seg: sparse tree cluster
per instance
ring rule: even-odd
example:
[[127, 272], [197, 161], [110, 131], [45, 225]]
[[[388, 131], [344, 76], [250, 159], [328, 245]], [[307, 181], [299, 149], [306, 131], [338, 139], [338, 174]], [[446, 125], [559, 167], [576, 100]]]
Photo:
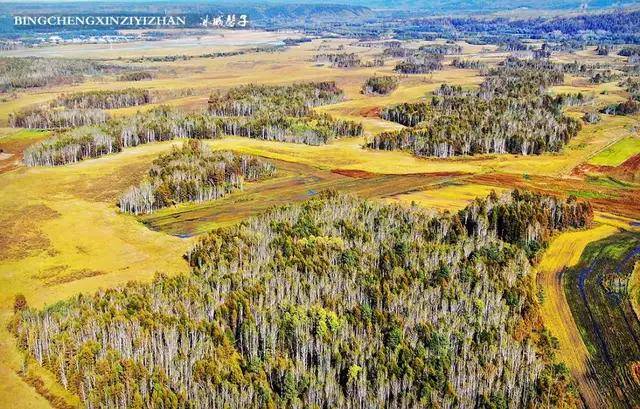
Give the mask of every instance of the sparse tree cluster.
[[137, 72], [132, 72], [121, 74], [118, 78], [119, 81], [127, 82], [128, 81], [136, 81], [149, 80], [153, 79], [153, 75], [151, 72], [145, 71], [135, 71]]
[[620, 83], [620, 86], [623, 86], [628, 93], [630, 94], [630, 98], [636, 101], [640, 101], [640, 78], [634, 77], [629, 77]]
[[612, 71], [610, 70], [603, 70], [593, 74], [590, 79], [590, 82], [594, 84], [598, 84], [616, 81], [620, 76]]
[[588, 124], [594, 124], [600, 122], [602, 116], [595, 112], [586, 112], [583, 117], [583, 121]]
[[521, 40], [516, 37], [509, 37], [507, 41], [506, 41], [501, 44], [499, 44], [498, 51], [503, 52], [511, 52], [526, 51], [531, 49], [531, 46], [522, 42]]
[[126, 67], [115, 65], [93, 60], [29, 57], [20, 58], [16, 57], [5, 57], [0, 59], [0, 92], [9, 91], [13, 89], [30, 88], [81, 82], [88, 76], [116, 73], [126, 71]]
[[434, 216], [421, 210], [360, 200], [328, 193], [307, 202], [275, 209], [264, 215], [203, 236], [186, 257], [193, 270], [190, 275], [159, 276], [150, 284], [131, 283], [118, 289], [101, 290], [94, 295], [80, 295], [40, 311], [26, 307], [17, 309], [12, 328], [21, 348], [56, 375], [62, 385], [80, 398], [86, 408], [146, 408], [307, 407], [382, 408], [571, 407], [579, 403], [565, 367], [554, 360], [554, 342], [542, 326], [531, 261], [555, 231], [588, 225], [593, 215], [588, 204], [519, 192], [479, 199], [458, 214]]
[[601, 44], [603, 45], [598, 45], [595, 50], [596, 55], [605, 56], [609, 55], [609, 53], [613, 51], [613, 46], [606, 44]]
[[440, 70], [444, 67], [442, 63], [443, 59], [441, 54], [430, 54], [422, 56], [424, 55], [409, 58], [395, 65], [395, 71], [404, 74], [425, 74]]
[[454, 58], [451, 64], [454, 67], [464, 69], [472, 69], [483, 70], [487, 69], [486, 64], [480, 61], [476, 60], [467, 60], [458, 58]]
[[185, 202], [199, 202], [218, 199], [233, 191], [243, 189], [244, 181], [251, 182], [275, 176], [276, 167], [269, 162], [247, 155], [241, 155], [225, 151], [213, 151], [199, 140], [190, 140], [180, 149], [175, 149], [168, 154], [162, 155], [154, 161], [146, 179], [138, 186], [133, 186], [120, 197], [118, 204], [121, 211], [137, 214], [150, 213], [161, 208]]
[[627, 101], [621, 103], [613, 104], [607, 106], [601, 110], [601, 113], [612, 115], [632, 115], [636, 114], [640, 112], [640, 102], [632, 99], [628, 99]]
[[576, 61], [573, 62], [562, 64], [562, 72], [591, 78], [598, 72], [607, 70], [611, 68], [611, 64], [601, 63], [596, 63], [588, 64]]
[[585, 94], [581, 92], [577, 93], [562, 93], [557, 95], [555, 99], [556, 103], [561, 106], [578, 106], [586, 104], [594, 100], [593, 94]]
[[359, 56], [355, 53], [330, 53], [326, 54], [319, 54], [315, 56], [315, 61], [321, 63], [330, 63], [333, 67], [338, 68], [350, 68], [359, 67], [362, 65], [362, 61]]
[[367, 79], [363, 85], [362, 89], [362, 93], [366, 94], [370, 94], [385, 95], [390, 93], [394, 91], [398, 86], [399, 82], [397, 77], [393, 76], [375, 76]]
[[423, 53], [441, 55], [452, 55], [461, 54], [463, 50], [461, 46], [454, 44], [432, 44], [420, 46], [418, 50]]

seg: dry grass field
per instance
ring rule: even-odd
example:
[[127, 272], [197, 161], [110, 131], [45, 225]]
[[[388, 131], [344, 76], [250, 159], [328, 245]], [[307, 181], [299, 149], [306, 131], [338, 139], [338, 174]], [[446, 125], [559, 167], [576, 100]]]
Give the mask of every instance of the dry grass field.
[[561, 234], [552, 241], [545, 253], [537, 269], [537, 280], [543, 292], [544, 300], [542, 304], [542, 313], [545, 324], [553, 335], [559, 342], [559, 354], [570, 369], [577, 381], [582, 395], [590, 407], [600, 407], [604, 402], [599, 396], [594, 384], [588, 377], [588, 353], [571, 313], [564, 291], [562, 274], [565, 269], [574, 266], [579, 262], [581, 254], [589, 243], [609, 236], [619, 231], [617, 227], [606, 224], [599, 224], [592, 229]]
[[[41, 394], [57, 396], [74, 403], [47, 373], [30, 365], [25, 373], [23, 360], [6, 328], [12, 314], [12, 301], [17, 292], [25, 295], [29, 304], [41, 307], [82, 292], [119, 285], [131, 280], [149, 280], [157, 272], [172, 274], [188, 271], [181, 255], [190, 247], [193, 236], [213, 228], [233, 223], [275, 205], [302, 200], [328, 188], [395, 202], [418, 205], [439, 211], [458, 211], [474, 198], [520, 186], [547, 193], [589, 198], [602, 213], [591, 230], [561, 234], [553, 241], [538, 268], [538, 281], [544, 293], [543, 314], [545, 322], [560, 342], [561, 355], [579, 381], [582, 394], [597, 403], [585, 377], [587, 352], [575, 327], [561, 287], [562, 269], [576, 264], [586, 244], [629, 227], [640, 215], [638, 186], [633, 183], [617, 184], [615, 180], [593, 178], [572, 171], [584, 163], [616, 165], [640, 152], [637, 136], [638, 117], [603, 116], [601, 123], [586, 126], [560, 153], [531, 157], [496, 155], [441, 160], [417, 158], [406, 152], [363, 150], [366, 139], [378, 131], [401, 128], [376, 116], [381, 107], [401, 102], [418, 101], [444, 82], [474, 87], [482, 81], [479, 71], [447, 68], [431, 75], [403, 76], [399, 88], [388, 96], [366, 96], [360, 93], [361, 84], [373, 74], [392, 74], [394, 61], [388, 61], [384, 67], [343, 69], [321, 66], [312, 61], [318, 49], [360, 53], [365, 60], [380, 50], [353, 46], [351, 40], [317, 40], [279, 52], [250, 54], [219, 58], [195, 58], [187, 61], [139, 63], [158, 72], [156, 79], [134, 83], [120, 82], [111, 77], [95, 79], [80, 84], [22, 91], [0, 105], [0, 126], [6, 126], [10, 112], [52, 100], [63, 92], [138, 87], [156, 90], [195, 89], [193, 96], [176, 98], [165, 103], [193, 110], [203, 109], [210, 91], [248, 83], [290, 83], [300, 81], [334, 80], [345, 90], [346, 100], [317, 110], [364, 123], [365, 137], [340, 140], [324, 146], [310, 146], [233, 137], [207, 142], [211, 147], [255, 155], [273, 160], [281, 171], [276, 179], [247, 185], [246, 189], [214, 202], [180, 205], [138, 218], [118, 213], [115, 200], [127, 187], [138, 183], [153, 159], [181, 141], [145, 145], [73, 165], [54, 168], [27, 168], [19, 162], [24, 148], [46, 137], [49, 133], [0, 128], [0, 218], [3, 231], [0, 237], [0, 402], [9, 402], [20, 396], [20, 408], [46, 408], [51, 404]], [[196, 55], [276, 43], [292, 33], [265, 34], [250, 32], [240, 37], [216, 35], [186, 43], [132, 43], [110, 46], [68, 46], [36, 50], [41, 56], [108, 58], [181, 54]], [[589, 85], [568, 76], [565, 86], [554, 87], [552, 93], [583, 92], [595, 95], [594, 107], [623, 100], [623, 92], [616, 83]], [[492, 64], [501, 61], [508, 54], [482, 51], [485, 47], [463, 44], [465, 56]], [[561, 62], [578, 58], [603, 60], [590, 50], [572, 56], [561, 54], [553, 57]], [[147, 106], [114, 110], [111, 115], [129, 115]], [[37, 394], [33, 379], [43, 380]], [[582, 108], [570, 109], [578, 117]]]

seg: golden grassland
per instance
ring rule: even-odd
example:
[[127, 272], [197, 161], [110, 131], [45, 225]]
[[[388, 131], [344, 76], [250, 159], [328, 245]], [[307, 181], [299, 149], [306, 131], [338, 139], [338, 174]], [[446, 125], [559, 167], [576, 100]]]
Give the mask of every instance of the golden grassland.
[[495, 191], [498, 195], [508, 189], [498, 187], [472, 183], [466, 183], [462, 180], [433, 186], [433, 189], [416, 191], [398, 195], [388, 199], [391, 202], [396, 202], [414, 204], [439, 211], [456, 211], [462, 209], [475, 199], [479, 197], [485, 197]]
[[579, 262], [581, 254], [589, 243], [605, 238], [619, 231], [618, 227], [607, 224], [597, 224], [595, 227], [587, 230], [564, 233], [556, 237], [550, 244], [537, 268], [537, 278], [538, 284], [543, 291], [542, 314], [544, 322], [552, 335], [558, 339], [559, 345], [558, 355], [567, 366], [578, 383], [579, 390], [589, 407], [599, 407], [603, 403], [599, 397], [594, 383], [588, 378], [588, 364], [589, 354], [574, 320], [564, 292], [562, 274], [565, 269], [574, 266]]
[[[49, 404], [20, 378], [23, 360], [6, 328], [12, 313], [11, 308], [15, 294], [23, 293], [31, 305], [42, 307], [81, 292], [91, 293], [98, 289], [119, 285], [131, 280], [148, 280], [157, 272], [172, 274], [187, 271], [186, 263], [180, 257], [190, 245], [189, 241], [151, 231], [131, 217], [116, 214], [115, 198], [122, 189], [136, 181], [159, 151], [166, 150], [168, 146], [152, 146], [147, 151], [139, 152], [134, 162], [128, 152], [95, 161], [59, 168], [27, 169], [23, 168], [0, 175], [0, 216], [3, 233], [0, 237], [0, 383], [0, 402], [16, 402], [21, 407], [45, 408]], [[30, 370], [45, 381], [45, 389], [60, 395], [60, 391], [46, 372], [30, 366]]]
[[[509, 189], [515, 180], [561, 181], [556, 188], [565, 193], [582, 180], [570, 174], [577, 165], [597, 159], [607, 149], [630, 151], [617, 146], [632, 137], [639, 118], [604, 116], [599, 124], [585, 126], [561, 153], [529, 157], [494, 155], [443, 160], [416, 158], [408, 152], [363, 150], [367, 138], [378, 132], [402, 127], [379, 118], [376, 113], [387, 104], [420, 100], [445, 81], [473, 88], [483, 80], [478, 71], [448, 68], [430, 75], [401, 76], [400, 87], [388, 96], [366, 96], [360, 93], [362, 82], [372, 75], [392, 74], [394, 62], [389, 60], [384, 67], [336, 69], [316, 64], [312, 59], [317, 52], [358, 52], [365, 61], [381, 50], [356, 47], [351, 40], [316, 40], [282, 52], [250, 54], [212, 59], [201, 58], [167, 63], [142, 63], [139, 67], [159, 70], [154, 80], [133, 83], [116, 81], [112, 76], [79, 84], [23, 91], [0, 103], [0, 126], [6, 125], [10, 112], [52, 100], [64, 92], [135, 87], [157, 90], [195, 89], [194, 95], [172, 99], [166, 103], [188, 109], [203, 109], [210, 91], [248, 83], [288, 83], [300, 81], [335, 80], [345, 91], [346, 101], [317, 110], [364, 123], [365, 137], [340, 140], [324, 146], [310, 146], [231, 137], [207, 142], [213, 149], [226, 149], [273, 159], [281, 171], [276, 179], [247, 185], [246, 189], [214, 202], [182, 205], [139, 218], [118, 213], [115, 206], [117, 196], [129, 186], [139, 183], [153, 159], [181, 141], [143, 145], [121, 153], [58, 168], [25, 168], [17, 162], [25, 147], [45, 137], [46, 133], [0, 128], [0, 147], [12, 156], [0, 158], [0, 217], [3, 233], [0, 237], [0, 402], [18, 402], [20, 407], [46, 408], [51, 404], [19, 377], [23, 360], [6, 328], [12, 314], [12, 300], [16, 293], [23, 293], [31, 305], [41, 307], [81, 292], [90, 293], [101, 287], [116, 286], [130, 280], [149, 280], [156, 272], [175, 273], [188, 271], [181, 256], [193, 242], [173, 235], [193, 235], [240, 220], [270, 206], [301, 200], [325, 189], [336, 189], [395, 202], [418, 205], [440, 211], [460, 209], [476, 197]], [[543, 318], [560, 342], [561, 353], [578, 379], [584, 368], [585, 348], [576, 330], [557, 277], [564, 267], [575, 264], [587, 243], [628, 227], [633, 218], [598, 213], [594, 229], [562, 234], [554, 240], [539, 266], [539, 283], [544, 291]], [[184, 46], [156, 43], [118, 45], [111, 47], [66, 46], [42, 52], [58, 52], [69, 57], [125, 58], [145, 55], [199, 54], [236, 49], [254, 43], [256, 37], [248, 32], [245, 38], [228, 38]], [[563, 86], [553, 88], [552, 92], [587, 92], [596, 96], [592, 106], [572, 108], [570, 113], [578, 118], [583, 110], [622, 100], [624, 93], [616, 83], [589, 85], [569, 77]], [[509, 54], [495, 52], [495, 47], [463, 44], [464, 56], [492, 64], [500, 61]], [[44, 381], [44, 389], [73, 403], [75, 398], [66, 395], [47, 372], [30, 364], [28, 371]], [[560, 54], [556, 59], [570, 62], [576, 58], [604, 61], [589, 49], [576, 56]], [[113, 116], [128, 115], [154, 105], [112, 110]], [[508, 182], [490, 183], [492, 175], [509, 175]], [[581, 381], [581, 391], [588, 395], [589, 385]], [[278, 38], [291, 37], [290, 33], [279, 33]], [[425, 42], [410, 42], [412, 48]]]

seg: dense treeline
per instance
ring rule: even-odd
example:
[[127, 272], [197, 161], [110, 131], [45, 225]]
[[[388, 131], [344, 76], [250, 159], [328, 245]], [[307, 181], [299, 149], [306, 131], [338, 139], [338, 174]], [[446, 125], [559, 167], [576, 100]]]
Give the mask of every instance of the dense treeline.
[[375, 76], [367, 79], [363, 85], [362, 90], [363, 94], [372, 94], [385, 95], [390, 93], [394, 91], [398, 86], [399, 82], [397, 77], [391, 76]]
[[629, 77], [620, 83], [620, 86], [623, 86], [628, 93], [630, 94], [630, 98], [637, 101], [640, 101], [640, 78], [635, 78]]
[[64, 106], [71, 109], [111, 109], [143, 105], [151, 102], [151, 96], [149, 91], [145, 89], [135, 88], [129, 88], [120, 90], [103, 90], [87, 91], [61, 95], [55, 102], [58, 105]]
[[303, 37], [301, 38], [286, 38], [282, 40], [285, 46], [296, 46], [302, 44], [311, 42], [313, 39], [309, 37]]
[[382, 56], [379, 56], [369, 61], [362, 61], [357, 53], [329, 53], [327, 54], [319, 54], [315, 56], [315, 62], [322, 63], [330, 63], [332, 67], [337, 68], [373, 67], [379, 67], [384, 65], [384, 60]]
[[145, 71], [136, 71], [138, 72], [133, 72], [121, 74], [118, 78], [119, 81], [136, 81], [149, 80], [153, 79], [153, 75], [151, 72]]
[[195, 55], [189, 55], [185, 54], [179, 55], [151, 56], [142, 56], [133, 58], [128, 61], [136, 63], [149, 62], [164, 62], [187, 61], [194, 59], [214, 59], [228, 57], [258, 53], [270, 53], [282, 51], [284, 50], [286, 46], [281, 46], [278, 45], [274, 46], [266, 46], [256, 47], [239, 50], [220, 52], [207, 53]]
[[141, 144], [178, 138], [212, 139], [230, 135], [277, 141], [318, 145], [325, 144], [336, 138], [362, 135], [362, 124], [351, 121], [335, 119], [327, 114], [316, 114], [311, 107], [335, 102], [342, 99], [342, 92], [331, 82], [320, 83], [298, 84], [290, 86], [265, 86], [251, 85], [234, 88], [223, 94], [211, 95], [208, 112], [185, 113], [175, 109], [163, 106], [125, 118], [114, 118], [98, 126], [80, 128], [63, 133], [33, 146], [25, 151], [24, 160], [28, 166], [52, 166], [61, 165], [120, 151], [124, 148]]
[[442, 59], [442, 55], [436, 54], [412, 57], [398, 63], [395, 67], [395, 71], [405, 74], [424, 74], [443, 69]]
[[107, 113], [99, 109], [52, 109], [45, 107], [23, 109], [18, 112], [9, 114], [9, 126], [16, 127], [34, 129], [60, 129], [90, 125], [103, 124], [110, 118]]
[[[228, 128], [228, 134], [268, 140], [302, 143], [312, 145], [326, 144], [336, 137], [360, 136], [363, 131], [362, 124], [351, 121], [334, 119], [327, 114], [316, 114], [312, 108], [341, 101], [344, 97], [342, 92], [334, 82], [311, 82], [282, 86], [248, 85], [233, 88], [224, 94], [218, 93], [212, 94], [209, 101], [209, 114], [221, 117], [252, 117], [246, 120], [241, 119]], [[223, 118], [227, 122], [234, 122], [233, 118]]]
[[224, 93], [215, 93], [210, 96], [209, 103], [209, 113], [218, 116], [248, 116], [264, 114], [300, 117], [310, 115], [313, 107], [340, 102], [344, 99], [343, 91], [336, 86], [334, 81], [318, 82], [301, 83], [283, 86], [256, 85], [252, 84], [235, 87]]
[[19, 58], [15, 57], [2, 57], [0, 61], [0, 92], [9, 91], [13, 89], [30, 88], [82, 82], [86, 76], [116, 73], [126, 71], [126, 67], [115, 65], [93, 60], [87, 60], [52, 58], [30, 57]]
[[353, 44], [360, 47], [371, 48], [380, 48], [387, 49], [402, 48], [402, 42], [397, 40], [379, 41], [374, 42], [370, 41], [361, 40]]
[[190, 140], [180, 149], [174, 149], [168, 154], [162, 155], [154, 161], [146, 179], [138, 186], [131, 187], [119, 200], [118, 204], [121, 211], [138, 214], [149, 213], [161, 208], [185, 202], [199, 202], [217, 199], [235, 190], [242, 189], [244, 181], [255, 181], [274, 176], [276, 169], [274, 165], [255, 157], [223, 151], [214, 152], [199, 140]]
[[362, 124], [350, 121], [336, 120], [327, 115], [314, 115], [302, 118], [281, 117], [271, 120], [267, 118], [226, 118], [216, 117], [206, 113], [185, 113], [166, 107], [159, 107], [149, 111], [140, 113], [128, 118], [113, 119], [100, 126], [90, 126], [73, 129], [31, 146], [24, 152], [24, 161], [27, 166], [57, 166], [118, 152], [125, 148], [153, 142], [165, 141], [180, 138], [213, 139], [227, 135], [315, 145], [324, 144], [339, 136], [356, 136], [362, 134]]
[[538, 154], [549, 151], [559, 151], [580, 129], [580, 122], [562, 115], [561, 107], [570, 100], [562, 96], [553, 98], [542, 93], [547, 86], [563, 82], [563, 73], [559, 68], [547, 62], [527, 61], [508, 59], [496, 69], [492, 69], [478, 91], [464, 91], [462, 87], [443, 84], [430, 101], [401, 104], [383, 109], [380, 116], [384, 119], [396, 122], [409, 127], [398, 131], [384, 132], [377, 135], [366, 145], [370, 148], [388, 150], [407, 150], [419, 156], [432, 156], [444, 158], [453, 156], [491, 153]]
[[453, 55], [462, 53], [462, 47], [458, 45], [454, 44], [432, 44], [420, 46], [418, 50], [422, 52], [430, 54], [443, 55]]
[[588, 225], [592, 217], [590, 205], [572, 200], [567, 201], [515, 191], [507, 196], [479, 199], [458, 214], [433, 216], [417, 208], [409, 209], [330, 194], [296, 205], [285, 206], [233, 227], [215, 230], [205, 237], [185, 256], [192, 268], [192, 275], [159, 276], [150, 284], [131, 283], [123, 287], [75, 297], [40, 311], [18, 307], [12, 327], [19, 343], [36, 361], [52, 371], [64, 387], [79, 396], [85, 407], [137, 408], [312, 407], [447, 408], [570, 407], [579, 405], [566, 368], [554, 361], [554, 343], [541, 324], [531, 262], [553, 232]]
[[497, 67], [489, 70], [486, 78], [481, 85], [481, 89], [480, 96], [488, 100], [494, 96], [520, 98], [532, 98], [540, 96], [547, 87], [562, 84], [564, 80], [564, 73], [562, 67], [548, 61], [540, 60], [525, 60], [509, 57]]
[[559, 151], [580, 129], [579, 122], [563, 116], [554, 100], [547, 96], [538, 99], [494, 98], [487, 100], [474, 96], [435, 97], [428, 103], [402, 104], [382, 112], [382, 117], [415, 128], [406, 128], [398, 131], [384, 132], [377, 135], [367, 144], [369, 148], [388, 150], [408, 150], [419, 156], [432, 156], [444, 158], [454, 156], [493, 153], [510, 153], [526, 155]]
[[401, 46], [399, 47], [390, 47], [385, 49], [382, 54], [384, 57], [397, 58], [406, 58], [418, 55], [417, 49], [405, 48]]
[[628, 99], [627, 101], [621, 103], [613, 104], [607, 106], [602, 109], [601, 112], [606, 114], [613, 115], [631, 115], [636, 114], [640, 112], [640, 102], [632, 99]]
[[[378, 26], [379, 35], [383, 35], [389, 32], [391, 26], [396, 37], [406, 39], [423, 39], [426, 34], [438, 33], [439, 38], [465, 39], [470, 40], [481, 40], [485, 43], [499, 44], [505, 39], [513, 39], [515, 34], [520, 38], [546, 39], [556, 42], [576, 41], [580, 44], [613, 43], [620, 44], [638, 44], [640, 40], [636, 34], [640, 26], [640, 11], [634, 10], [626, 12], [617, 10], [611, 12], [576, 14], [578, 15], [514, 19], [502, 16], [489, 18], [485, 16], [479, 17], [441, 17], [417, 18], [408, 20], [404, 18], [397, 20], [393, 25], [388, 23]], [[376, 28], [372, 27], [369, 31]]]
[[627, 47], [622, 47], [618, 53], [618, 55], [623, 56], [629, 57], [634, 56], [640, 56], [640, 47], [636, 46], [625, 46]]

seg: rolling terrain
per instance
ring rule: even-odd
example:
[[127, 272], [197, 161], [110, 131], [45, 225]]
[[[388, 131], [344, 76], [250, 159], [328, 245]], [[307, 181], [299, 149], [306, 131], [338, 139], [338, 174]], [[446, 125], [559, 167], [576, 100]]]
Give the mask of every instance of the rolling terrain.
[[[587, 406], [600, 407], [618, 398], [626, 408], [638, 404], [623, 391], [639, 389], [640, 327], [627, 291], [638, 256], [638, 235], [635, 221], [640, 219], [640, 185], [636, 184], [640, 163], [639, 115], [603, 115], [597, 124], [586, 124], [562, 150], [535, 155], [493, 154], [442, 159], [416, 157], [409, 152], [364, 149], [366, 142], [379, 132], [403, 129], [402, 125], [381, 119], [378, 114], [384, 107], [398, 103], [423, 101], [444, 82], [473, 89], [483, 82], [481, 70], [455, 68], [447, 64], [439, 71], [427, 74], [399, 75], [399, 87], [386, 96], [362, 95], [361, 86], [372, 75], [395, 75], [393, 58], [378, 67], [336, 68], [313, 61], [317, 52], [351, 52], [370, 60], [377, 51], [344, 39], [320, 39], [274, 52], [257, 52], [218, 58], [197, 57], [213, 49], [236, 50], [253, 46], [262, 33], [235, 34], [194, 44], [184, 52], [196, 56], [187, 63], [180, 61], [131, 63], [137, 68], [154, 71], [155, 78], [138, 82], [118, 81], [114, 75], [91, 78], [81, 83], [14, 91], [0, 105], [0, 222], [3, 227], [0, 250], [0, 403], [20, 396], [22, 407], [77, 407], [78, 398], [69, 394], [56, 381], [55, 375], [28, 359], [6, 327], [13, 318], [14, 296], [23, 294], [30, 307], [43, 308], [73, 296], [124, 285], [129, 281], [150, 282], [156, 273], [178, 275], [190, 271], [183, 257], [202, 234], [217, 228], [231, 226], [276, 206], [302, 202], [328, 189], [406, 207], [417, 206], [432, 214], [460, 211], [475, 199], [517, 188], [564, 198], [571, 196], [590, 202], [597, 214], [589, 229], [556, 233], [542, 254], [536, 269], [536, 292], [541, 294], [541, 319], [558, 342], [558, 357], [567, 365]], [[50, 103], [63, 93], [136, 87], [152, 90], [191, 90], [189, 95], [169, 96], [162, 104], [193, 112], [206, 107], [211, 92], [249, 83], [280, 85], [308, 81], [334, 81], [345, 93], [343, 101], [315, 108], [316, 112], [363, 123], [364, 136], [343, 138], [318, 146], [228, 136], [203, 142], [212, 149], [252, 155], [272, 161], [278, 170], [275, 178], [251, 183], [221, 199], [199, 203], [184, 203], [136, 217], [117, 211], [117, 200], [128, 187], [138, 184], [157, 157], [184, 143], [181, 139], [126, 148], [116, 153], [60, 167], [26, 167], [21, 161], [26, 148], [51, 136], [52, 132], [9, 128], [9, 114], [37, 104]], [[627, 92], [616, 80], [594, 85], [581, 77], [566, 75], [563, 84], [549, 88], [551, 94], [584, 92], [594, 96], [587, 105], [564, 107], [565, 114], [580, 119], [586, 112], [626, 100]], [[135, 43], [108, 51], [89, 45], [62, 46], [59, 51], [67, 57], [104, 59], [111, 62], [143, 55], [161, 57], [179, 52], [165, 44]], [[510, 54], [495, 48], [461, 43], [463, 57], [494, 65]], [[578, 54], [553, 53], [554, 62], [580, 61], [620, 64], [619, 56], [599, 56], [591, 46]], [[125, 117], [161, 104], [152, 104], [107, 110], [114, 117]], [[235, 39], [244, 45], [219, 47]], [[415, 48], [426, 43], [407, 41], [406, 45]], [[17, 50], [11, 55], [22, 56], [34, 52]], [[276, 42], [281, 36], [270, 34]]]

